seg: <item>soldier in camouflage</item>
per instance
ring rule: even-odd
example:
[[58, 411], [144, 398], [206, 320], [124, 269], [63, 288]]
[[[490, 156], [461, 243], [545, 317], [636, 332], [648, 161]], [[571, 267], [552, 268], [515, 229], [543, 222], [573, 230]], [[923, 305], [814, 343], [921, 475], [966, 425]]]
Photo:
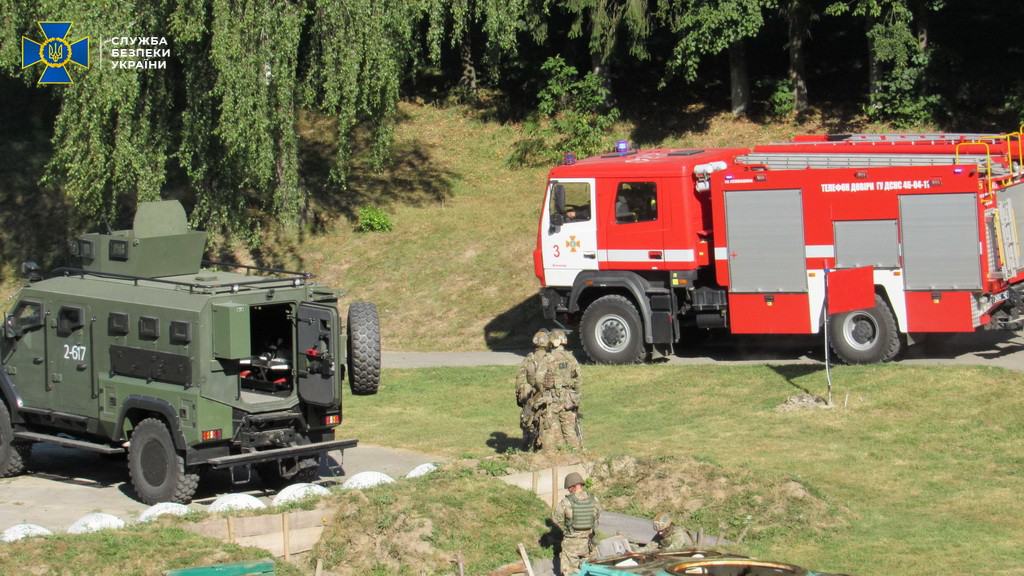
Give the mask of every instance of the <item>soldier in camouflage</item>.
[[540, 330], [532, 337], [535, 348], [521, 363], [516, 379], [516, 396], [517, 404], [521, 409], [520, 425], [523, 437], [523, 448], [527, 450], [533, 450], [538, 439], [537, 416], [535, 412], [536, 400], [542, 390], [541, 369], [549, 352], [549, 333], [545, 330]]
[[579, 426], [579, 412], [581, 393], [581, 373], [579, 364], [573, 355], [564, 348], [567, 338], [563, 330], [553, 330], [550, 336], [550, 344], [551, 350], [546, 357], [544, 389], [551, 391], [546, 411], [547, 419], [541, 433], [547, 430], [549, 446], [568, 446], [578, 449], [582, 448], [582, 436]]
[[553, 523], [560, 528], [563, 534], [559, 566], [562, 576], [570, 576], [578, 571], [582, 562], [593, 554], [594, 547], [593, 540], [602, 509], [596, 497], [587, 493], [584, 489], [584, 481], [581, 475], [575, 472], [567, 475], [563, 484], [569, 492], [556, 506], [552, 519]]
[[653, 525], [656, 533], [649, 544], [642, 548], [640, 552], [651, 552], [697, 548], [704, 544], [713, 544], [716, 539], [712, 538], [710, 542], [705, 542], [700, 532], [692, 533], [682, 527], [674, 525], [670, 514], [666, 512], [661, 512], [654, 518]]

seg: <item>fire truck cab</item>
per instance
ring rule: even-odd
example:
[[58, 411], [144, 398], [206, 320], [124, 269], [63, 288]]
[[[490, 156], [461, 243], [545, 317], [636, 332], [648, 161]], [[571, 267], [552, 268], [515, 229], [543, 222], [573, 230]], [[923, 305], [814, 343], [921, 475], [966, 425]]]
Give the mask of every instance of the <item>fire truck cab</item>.
[[844, 309], [829, 319], [829, 334], [835, 354], [850, 364], [891, 360], [906, 346], [908, 333], [969, 332], [980, 328], [1020, 330], [1024, 304], [1024, 267], [1018, 239], [1024, 235], [1024, 220], [1018, 222], [1014, 208], [1024, 211], [1024, 189], [1020, 162], [1024, 148], [1020, 131], [1008, 134], [876, 134], [801, 136], [790, 142], [749, 148], [632, 150], [622, 141], [612, 153], [577, 161], [571, 157], [550, 171], [533, 257], [545, 318], [578, 325], [582, 346], [592, 360], [601, 363], [643, 362], [653, 348], [668, 352], [690, 330], [725, 329], [738, 334], [821, 334], [827, 310]]

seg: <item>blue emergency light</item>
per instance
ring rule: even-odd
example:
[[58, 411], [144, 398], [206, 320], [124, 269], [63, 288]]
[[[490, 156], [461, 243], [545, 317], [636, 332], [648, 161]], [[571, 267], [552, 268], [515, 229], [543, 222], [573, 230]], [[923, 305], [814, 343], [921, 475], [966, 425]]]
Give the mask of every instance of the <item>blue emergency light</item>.
[[564, 154], [563, 163], [565, 165], [574, 165], [577, 160], [576, 154], [573, 152], [567, 152]]
[[619, 154], [626, 154], [629, 150], [629, 144], [628, 140], [618, 140], [615, 144], [615, 152]]

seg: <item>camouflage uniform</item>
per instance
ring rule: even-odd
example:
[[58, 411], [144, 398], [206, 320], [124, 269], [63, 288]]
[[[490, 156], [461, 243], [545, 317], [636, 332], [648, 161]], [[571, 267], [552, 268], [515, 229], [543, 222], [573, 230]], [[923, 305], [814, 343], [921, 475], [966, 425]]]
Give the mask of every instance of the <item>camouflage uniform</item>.
[[[594, 549], [593, 540], [602, 510], [598, 499], [582, 490], [574, 494], [569, 494], [560, 501], [556, 507], [552, 519], [555, 524], [562, 530], [563, 536], [561, 547], [560, 561], [561, 575], [566, 576], [574, 574], [578, 571], [582, 562], [592, 555]], [[584, 482], [578, 473], [572, 473], [567, 476], [565, 483], [566, 487]]]
[[648, 552], [678, 550], [700, 547], [702, 539], [700, 533], [692, 533], [681, 527], [674, 525], [670, 516], [663, 512], [656, 517], [653, 524], [656, 533], [651, 542], [642, 548], [640, 552]]
[[523, 445], [525, 449], [533, 449], [538, 436], [536, 425], [535, 405], [538, 394], [542, 389], [539, 373], [542, 377], [541, 369], [546, 363], [546, 358], [548, 354], [549, 336], [547, 330], [540, 330], [535, 334], [533, 339], [536, 349], [528, 355], [521, 364], [516, 379], [516, 396], [517, 404], [521, 409], [520, 425], [523, 437]]
[[[581, 394], [580, 384], [581, 378], [580, 366], [574, 356], [563, 347], [566, 341], [565, 333], [560, 330], [554, 330], [551, 335], [552, 350], [546, 358], [545, 379], [545, 388], [551, 390], [551, 400], [548, 404], [548, 425], [550, 441], [558, 445], [567, 445], [577, 448], [582, 448], [582, 440], [577, 432], [578, 416]], [[552, 385], [547, 387], [546, 380], [552, 379]]]

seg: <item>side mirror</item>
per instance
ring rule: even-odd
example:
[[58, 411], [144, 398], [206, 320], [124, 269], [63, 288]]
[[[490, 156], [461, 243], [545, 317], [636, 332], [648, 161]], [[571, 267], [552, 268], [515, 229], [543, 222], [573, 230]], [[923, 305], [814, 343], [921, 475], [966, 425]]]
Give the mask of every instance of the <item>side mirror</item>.
[[4, 318], [4, 337], [8, 339], [15, 339], [19, 337], [19, 332], [16, 325], [16, 320], [14, 316], [8, 313]]

